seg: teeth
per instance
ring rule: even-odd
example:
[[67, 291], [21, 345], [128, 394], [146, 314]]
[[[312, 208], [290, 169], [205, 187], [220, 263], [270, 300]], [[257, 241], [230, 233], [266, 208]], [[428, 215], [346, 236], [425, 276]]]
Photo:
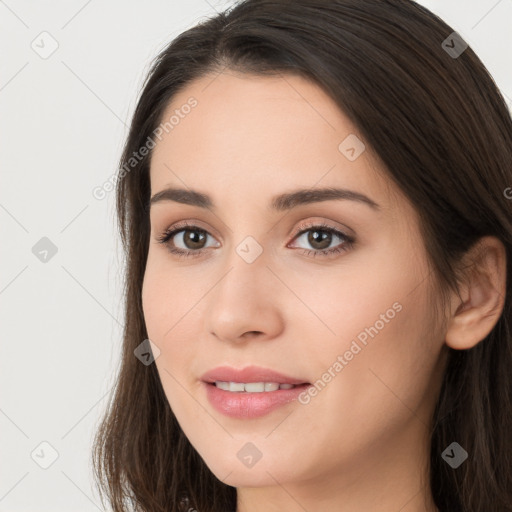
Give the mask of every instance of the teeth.
[[226, 382], [216, 381], [215, 384], [218, 388], [226, 391], [230, 391], [230, 386], [229, 382]]
[[296, 386], [290, 384], [268, 383], [261, 382], [255, 383], [248, 383], [228, 382], [216, 381], [215, 384], [218, 388], [226, 391], [237, 392], [244, 392], [255, 393], [262, 392], [275, 391], [279, 389], [291, 389]]
[[245, 384], [238, 384], [243, 388], [245, 387], [244, 391], [249, 392], [264, 392], [265, 390], [265, 383], [247, 383]]

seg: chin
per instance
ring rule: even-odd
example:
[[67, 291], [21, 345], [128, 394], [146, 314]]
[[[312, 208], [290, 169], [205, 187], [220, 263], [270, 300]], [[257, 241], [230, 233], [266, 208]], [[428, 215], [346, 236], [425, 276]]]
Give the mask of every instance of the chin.
[[[224, 457], [219, 453], [212, 455], [207, 459], [202, 458], [210, 470], [221, 482], [234, 487], [258, 487], [275, 486], [277, 481], [281, 483], [300, 478], [298, 474], [292, 471], [293, 468], [297, 469], [299, 465], [299, 461], [295, 461], [287, 460], [277, 454], [266, 458], [263, 456], [256, 462], [252, 465], [246, 465], [238, 459], [236, 451], [233, 457]], [[243, 451], [241, 457], [243, 460]]]
[[260, 467], [246, 468], [234, 467], [227, 464], [216, 468], [210, 468], [214, 475], [222, 482], [227, 485], [238, 488], [247, 487], [268, 487], [276, 485], [276, 479], [279, 483], [288, 480], [281, 475], [278, 468], [269, 467], [267, 468]]

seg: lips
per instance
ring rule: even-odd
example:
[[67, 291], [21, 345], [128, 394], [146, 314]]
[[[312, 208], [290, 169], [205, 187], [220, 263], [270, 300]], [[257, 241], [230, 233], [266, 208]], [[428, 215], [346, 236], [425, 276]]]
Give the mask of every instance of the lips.
[[249, 366], [242, 369], [238, 369], [226, 366], [222, 366], [213, 369], [202, 375], [201, 380], [207, 383], [214, 383], [217, 381], [223, 382], [246, 383], [261, 383], [259, 382], [297, 385], [309, 384], [308, 380], [292, 377], [266, 368], [255, 366]]
[[248, 420], [258, 418], [270, 413], [276, 409], [297, 401], [299, 395], [312, 385], [304, 379], [289, 376], [266, 368], [251, 366], [241, 369], [223, 366], [216, 368], [205, 373], [201, 378], [206, 397], [214, 409], [222, 414], [232, 418]]

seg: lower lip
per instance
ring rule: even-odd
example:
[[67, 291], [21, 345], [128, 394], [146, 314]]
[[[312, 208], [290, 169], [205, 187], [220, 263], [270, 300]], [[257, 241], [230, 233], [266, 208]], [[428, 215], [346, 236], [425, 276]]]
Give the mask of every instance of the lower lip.
[[260, 417], [265, 415], [280, 407], [297, 399], [299, 395], [310, 387], [310, 384], [303, 384], [287, 390], [281, 389], [275, 391], [250, 393], [246, 392], [232, 392], [219, 389], [215, 384], [203, 382], [206, 388], [207, 397], [214, 409], [223, 414], [235, 418], [244, 418], [248, 419]]

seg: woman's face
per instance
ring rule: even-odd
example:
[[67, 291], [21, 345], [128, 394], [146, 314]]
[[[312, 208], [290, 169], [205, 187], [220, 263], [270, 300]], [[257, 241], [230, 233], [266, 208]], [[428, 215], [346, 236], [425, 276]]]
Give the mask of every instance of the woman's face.
[[[297, 76], [261, 77], [223, 73], [200, 78], [174, 97], [164, 116], [164, 123], [174, 115], [153, 151], [150, 175], [152, 197], [169, 188], [182, 189], [183, 193], [161, 197], [150, 205], [151, 237], [143, 287], [143, 309], [149, 338], [161, 351], [155, 362], [170, 406], [186, 436], [216, 476], [231, 486], [272, 486], [289, 482], [323, 481], [324, 485], [334, 476], [351, 482], [400, 462], [405, 469], [426, 460], [430, 419], [439, 388], [443, 333], [432, 324], [427, 292], [432, 277], [419, 231], [417, 213], [392, 182], [381, 173], [355, 127], [319, 87]], [[279, 373], [281, 377], [256, 372], [241, 375], [215, 374], [219, 366], [241, 371], [250, 365]], [[204, 379], [226, 382], [268, 382], [268, 386], [218, 388]], [[321, 189], [345, 189], [352, 192], [340, 198], [314, 192]], [[192, 204], [192, 191], [208, 196], [209, 203]], [[301, 388], [273, 390], [277, 385], [292, 380]], [[175, 228], [182, 229], [162, 244], [157, 239]], [[289, 201], [275, 197], [306, 190]], [[191, 252], [187, 257], [172, 253], [171, 249]]]

